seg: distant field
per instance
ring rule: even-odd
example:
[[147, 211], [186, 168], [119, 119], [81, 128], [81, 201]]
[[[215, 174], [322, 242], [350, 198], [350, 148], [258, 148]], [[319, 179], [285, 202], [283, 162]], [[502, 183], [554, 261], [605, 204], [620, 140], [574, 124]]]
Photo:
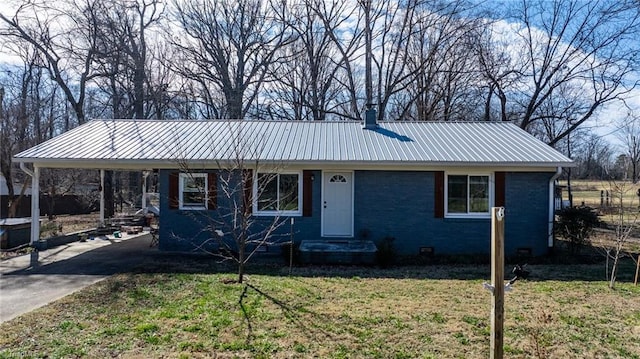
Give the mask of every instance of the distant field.
[[[573, 195], [574, 205], [580, 205], [584, 202], [585, 205], [597, 208], [601, 206], [602, 191], [604, 191], [604, 202], [606, 205], [606, 191], [609, 191], [610, 206], [615, 207], [619, 207], [619, 202], [620, 194], [622, 194], [624, 208], [638, 207], [639, 202], [636, 190], [640, 189], [640, 183], [634, 184], [629, 181], [618, 181], [614, 182], [602, 181], [578, 180], [572, 180], [571, 184]], [[563, 199], [568, 199], [568, 193], [565, 187], [563, 194]], [[565, 186], [567, 185], [567, 181], [560, 181], [559, 184]]]
[[[640, 202], [636, 193], [640, 187], [640, 183], [634, 184], [629, 181], [618, 181], [614, 182], [602, 181], [578, 180], [572, 180], [571, 185], [573, 196], [573, 203], [575, 206], [584, 205], [597, 208], [601, 216], [601, 220], [611, 225], [615, 225], [620, 223], [620, 198], [622, 194], [622, 206], [624, 209], [624, 225], [628, 224], [640, 227]], [[563, 200], [568, 200], [568, 191], [566, 187], [563, 190]], [[567, 181], [560, 181], [559, 184], [563, 186], [567, 185]], [[609, 202], [606, 196], [607, 190], [609, 193]]]

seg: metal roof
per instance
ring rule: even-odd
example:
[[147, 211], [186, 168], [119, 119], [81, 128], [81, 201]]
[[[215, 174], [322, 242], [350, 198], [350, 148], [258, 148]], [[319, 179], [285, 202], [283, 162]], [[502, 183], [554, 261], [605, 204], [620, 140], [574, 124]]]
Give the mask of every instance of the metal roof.
[[155, 168], [183, 161], [206, 164], [215, 161], [230, 161], [238, 158], [266, 162], [300, 164], [312, 163], [329, 165], [338, 163], [389, 165], [430, 165], [465, 166], [469, 165], [539, 167], [571, 166], [573, 161], [512, 123], [500, 122], [383, 122], [375, 129], [363, 129], [361, 122], [342, 122], [223, 120], [93, 120], [85, 124], [29, 149], [15, 155], [14, 161], [53, 167], [71, 167], [116, 168], [120, 165], [145, 165]]

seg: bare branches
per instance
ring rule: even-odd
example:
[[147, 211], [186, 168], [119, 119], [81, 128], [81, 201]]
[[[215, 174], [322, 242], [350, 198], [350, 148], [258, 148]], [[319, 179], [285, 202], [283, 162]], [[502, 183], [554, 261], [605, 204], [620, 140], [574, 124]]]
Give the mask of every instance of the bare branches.
[[637, 183], [640, 178], [640, 125], [638, 122], [638, 118], [632, 117], [626, 120], [628, 121], [621, 127], [621, 132], [619, 132], [618, 137], [624, 147], [623, 148], [623, 152], [626, 156], [629, 162], [631, 169], [631, 179], [634, 184]]
[[27, 49], [35, 54], [36, 65], [46, 69], [75, 115], [68, 128], [84, 122], [87, 116], [138, 118], [242, 118], [304, 120], [359, 119], [367, 103], [376, 103], [379, 120], [427, 120], [431, 121], [490, 120], [512, 121], [555, 146], [599, 116], [606, 105], [626, 99], [637, 86], [638, 58], [633, 42], [640, 32], [640, 10], [634, 1], [524, 0], [510, 3], [506, 13], [467, 1], [412, 0], [401, 2], [386, 0], [338, 1], [303, 0], [181, 1], [166, 3], [156, 0], [117, 0], [109, 6], [98, 0], [62, 0], [54, 7], [42, 0], [24, 1], [13, 16], [0, 16], [0, 31], [6, 47], [18, 53]]
[[99, 56], [98, 25], [93, 15], [100, 10], [100, 2], [92, 2], [82, 3], [71, 1], [61, 3], [61, 7], [53, 8], [48, 6], [43, 2], [36, 1], [23, 4], [12, 18], [0, 14], [0, 21], [5, 25], [2, 34], [13, 38], [25, 45], [33, 46], [42, 59], [42, 64], [64, 93], [66, 99], [73, 109], [78, 124], [85, 123], [84, 103], [87, 85], [93, 78], [101, 75], [93, 66], [95, 59]]
[[220, 116], [236, 119], [243, 119], [255, 101], [263, 85], [268, 81], [269, 69], [274, 64], [283, 60], [280, 49], [292, 41], [293, 37], [286, 23], [287, 11], [284, 3], [276, 2], [263, 3], [259, 1], [245, 0], [239, 2], [238, 1], [202, 1], [194, 3], [176, 4], [176, 20], [185, 36], [181, 39], [174, 38], [174, 45], [188, 55], [185, 65], [180, 64], [178, 70], [183, 76], [201, 83], [206, 88], [213, 86], [224, 95], [224, 111]]
[[300, 212], [300, 173], [283, 173], [283, 166], [275, 164], [264, 165], [257, 160], [258, 154], [264, 150], [264, 143], [249, 143], [244, 132], [244, 121], [228, 123], [228, 141], [222, 144], [210, 142], [210, 151], [216, 151], [221, 159], [215, 168], [200, 168], [196, 165], [184, 161], [180, 151], [176, 152], [175, 159], [181, 171], [178, 198], [181, 207], [202, 229], [190, 238], [180, 238], [189, 243], [196, 249], [210, 254], [223, 261], [231, 261], [238, 266], [238, 282], [242, 282], [246, 267], [256, 254], [289, 238], [278, 231], [285, 223], [284, 215], [293, 212]]
[[518, 32], [527, 49], [527, 61], [529, 65], [524, 78], [530, 90], [521, 94], [522, 114], [520, 125], [523, 129], [529, 129], [537, 123], [548, 103], [556, 101], [571, 93], [559, 91], [568, 85], [579, 89], [569, 96], [585, 105], [568, 112], [560, 121], [572, 121], [563, 131], [548, 139], [550, 144], [555, 144], [592, 117], [601, 106], [624, 96], [635, 84], [625, 83], [625, 79], [634, 69], [635, 51], [628, 49], [628, 42], [637, 36], [640, 23], [640, 14], [637, 7], [629, 6], [626, 1], [616, 2], [579, 2], [561, 0], [550, 3], [545, 1], [535, 3], [523, 1], [517, 11], [515, 20], [522, 22], [525, 28]]
[[594, 247], [598, 249], [606, 259], [606, 272], [609, 288], [614, 289], [617, 278], [619, 264], [622, 259], [626, 257], [632, 257], [628, 251], [627, 247], [633, 231], [637, 226], [639, 214], [633, 200], [630, 204], [627, 198], [633, 197], [633, 193], [629, 193], [634, 189], [624, 182], [610, 181], [610, 192], [612, 195], [612, 204], [617, 212], [614, 221], [614, 235], [610, 238], [603, 239], [594, 243]]

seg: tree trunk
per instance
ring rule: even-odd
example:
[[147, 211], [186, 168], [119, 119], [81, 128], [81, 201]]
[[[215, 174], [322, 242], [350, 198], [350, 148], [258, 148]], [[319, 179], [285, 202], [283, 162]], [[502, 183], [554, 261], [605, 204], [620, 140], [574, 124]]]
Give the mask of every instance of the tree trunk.
[[105, 171], [104, 187], [105, 207], [105, 216], [109, 218], [114, 217], [114, 202], [113, 179], [113, 171], [109, 170], [110, 171]]
[[610, 289], [614, 289], [616, 280], [618, 263], [619, 262], [620, 252], [618, 249], [616, 249], [611, 270], [611, 274], [609, 280], [609, 287]]
[[[19, 207], [23, 198], [24, 198], [27, 186], [30, 181], [24, 181], [20, 193], [18, 196], [12, 195], [9, 196], [10, 200], [10, 202], [8, 210], [8, 218], [15, 218]], [[13, 192], [13, 186], [11, 190], [10, 192]]]
[[246, 243], [242, 245], [241, 245], [239, 249], [238, 256], [238, 283], [243, 283], [246, 262], [245, 257], [245, 249]]

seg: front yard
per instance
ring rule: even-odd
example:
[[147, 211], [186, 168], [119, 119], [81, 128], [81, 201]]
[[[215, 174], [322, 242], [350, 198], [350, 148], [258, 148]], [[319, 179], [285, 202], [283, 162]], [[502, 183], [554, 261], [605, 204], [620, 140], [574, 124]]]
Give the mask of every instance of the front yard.
[[[184, 358], [212, 357], [225, 358], [488, 358], [489, 348], [491, 294], [482, 288], [482, 282], [489, 279], [489, 266], [441, 266], [399, 267], [387, 270], [353, 267], [332, 268], [316, 267], [294, 268], [293, 275], [287, 276], [288, 269], [264, 267], [248, 275], [247, 285], [228, 282], [235, 277], [232, 269], [213, 264], [209, 258], [179, 259], [167, 269], [166, 263], [159, 263], [148, 273], [118, 275], [45, 307], [0, 325], [0, 358], [27, 357], [63, 357]], [[572, 358], [601, 357], [640, 358], [640, 289], [631, 283], [635, 268], [629, 263], [624, 263], [617, 290], [608, 290], [603, 265], [534, 265], [527, 267], [533, 274], [529, 280], [516, 282], [514, 291], [507, 294], [505, 308], [505, 358]]]

